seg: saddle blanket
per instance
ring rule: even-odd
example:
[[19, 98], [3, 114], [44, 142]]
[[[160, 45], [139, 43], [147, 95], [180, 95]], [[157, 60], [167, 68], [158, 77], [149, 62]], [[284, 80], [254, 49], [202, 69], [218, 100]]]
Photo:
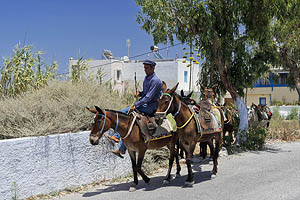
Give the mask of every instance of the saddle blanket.
[[207, 122], [203, 117], [203, 116], [198, 115], [198, 119], [200, 122], [200, 126], [202, 134], [209, 134], [218, 132], [222, 132], [221, 118], [221, 114], [218, 109], [214, 108], [209, 112], [206, 112], [206, 115], [209, 116], [210, 120]]
[[176, 129], [176, 123], [172, 115], [167, 115], [167, 118], [163, 120], [163, 123], [159, 126], [156, 128], [155, 133], [151, 136], [145, 141], [146, 143], [152, 141], [162, 139], [167, 137], [171, 137]]

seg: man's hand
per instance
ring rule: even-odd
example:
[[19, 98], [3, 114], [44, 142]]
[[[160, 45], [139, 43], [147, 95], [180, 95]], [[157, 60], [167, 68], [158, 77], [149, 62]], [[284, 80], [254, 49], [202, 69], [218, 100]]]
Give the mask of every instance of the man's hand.
[[195, 105], [192, 107], [195, 112], [198, 113], [199, 113], [200, 110], [198, 106]]
[[139, 95], [139, 91], [137, 91], [134, 95], [134, 96], [136, 99]]
[[129, 112], [131, 112], [137, 107], [134, 105], [132, 105], [130, 108]]

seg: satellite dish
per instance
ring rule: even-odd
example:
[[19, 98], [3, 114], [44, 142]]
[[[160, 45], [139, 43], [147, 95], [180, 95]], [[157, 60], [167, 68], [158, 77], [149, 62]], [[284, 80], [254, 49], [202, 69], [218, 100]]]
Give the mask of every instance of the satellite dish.
[[156, 46], [151, 46], [150, 49], [152, 51], [156, 52], [160, 49]]

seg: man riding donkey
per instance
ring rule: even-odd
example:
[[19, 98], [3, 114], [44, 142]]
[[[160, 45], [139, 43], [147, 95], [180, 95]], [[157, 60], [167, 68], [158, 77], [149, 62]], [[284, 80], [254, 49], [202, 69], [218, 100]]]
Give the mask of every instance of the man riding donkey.
[[[144, 79], [143, 86], [143, 91], [136, 92], [135, 97], [141, 97], [135, 104], [130, 107], [121, 110], [121, 112], [130, 113], [134, 111], [141, 114], [145, 114], [148, 118], [142, 117], [144, 122], [139, 123], [140, 127], [144, 129], [143, 133], [146, 133], [145, 138], [146, 141], [150, 139], [157, 127], [156, 122], [155, 124], [154, 114], [157, 108], [158, 104], [158, 100], [162, 93], [162, 83], [161, 81], [154, 72], [156, 64], [154, 61], [149, 60], [145, 60], [144, 65], [144, 70], [146, 75]], [[118, 132], [115, 132], [114, 136], [105, 135], [108, 139], [117, 143], [120, 142], [119, 149], [111, 151], [116, 155], [123, 158], [122, 154], [125, 154], [126, 150], [126, 147], [122, 141]]]

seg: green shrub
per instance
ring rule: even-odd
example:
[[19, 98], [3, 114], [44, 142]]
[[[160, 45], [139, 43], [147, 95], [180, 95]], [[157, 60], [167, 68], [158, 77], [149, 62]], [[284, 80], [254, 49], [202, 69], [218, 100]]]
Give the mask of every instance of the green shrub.
[[296, 108], [292, 108], [287, 117], [287, 120], [298, 120], [299, 119], [298, 114], [298, 109]]
[[265, 142], [265, 140], [267, 132], [265, 128], [258, 126], [254, 127], [252, 127], [246, 132], [246, 136], [247, 140], [242, 142], [241, 143], [241, 148], [244, 150], [261, 150]]
[[283, 104], [283, 102], [275, 100], [272, 100], [271, 103], [272, 106], [282, 106]]
[[275, 107], [272, 113], [272, 119], [276, 120], [281, 119], [283, 118], [281, 117], [279, 111], [279, 107]]

